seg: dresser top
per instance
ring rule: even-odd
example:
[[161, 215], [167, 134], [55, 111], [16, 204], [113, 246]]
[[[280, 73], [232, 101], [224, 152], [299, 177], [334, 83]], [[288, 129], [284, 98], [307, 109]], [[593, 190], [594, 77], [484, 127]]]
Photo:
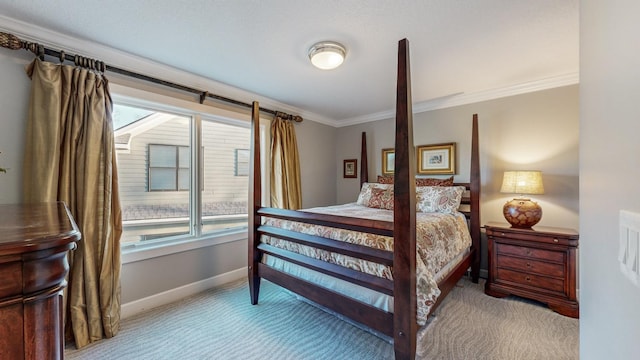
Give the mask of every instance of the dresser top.
[[50, 203], [22, 204], [0, 205], [0, 255], [16, 254], [30, 252], [64, 245], [79, 240], [81, 236], [77, 226], [66, 205], [62, 202], [54, 202]]

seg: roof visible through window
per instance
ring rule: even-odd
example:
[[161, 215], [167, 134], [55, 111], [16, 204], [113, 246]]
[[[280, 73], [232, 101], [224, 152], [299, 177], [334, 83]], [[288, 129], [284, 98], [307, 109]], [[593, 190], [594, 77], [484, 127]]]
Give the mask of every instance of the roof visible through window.
[[121, 128], [144, 118], [145, 118], [154, 113], [155, 112], [135, 107], [131, 107], [123, 105], [114, 104], [113, 108], [113, 112], [112, 116], [114, 129], [117, 130]]

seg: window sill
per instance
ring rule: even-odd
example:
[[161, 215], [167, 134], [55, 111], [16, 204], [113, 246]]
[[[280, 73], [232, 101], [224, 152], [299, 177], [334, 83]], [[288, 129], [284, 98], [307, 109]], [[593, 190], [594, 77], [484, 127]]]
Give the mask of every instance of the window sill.
[[230, 231], [204, 235], [199, 238], [191, 238], [181, 239], [170, 242], [164, 242], [145, 244], [141, 244], [122, 249], [121, 252], [121, 261], [122, 265], [154, 258], [216, 245], [231, 242], [246, 240], [248, 237], [247, 228], [235, 229]]

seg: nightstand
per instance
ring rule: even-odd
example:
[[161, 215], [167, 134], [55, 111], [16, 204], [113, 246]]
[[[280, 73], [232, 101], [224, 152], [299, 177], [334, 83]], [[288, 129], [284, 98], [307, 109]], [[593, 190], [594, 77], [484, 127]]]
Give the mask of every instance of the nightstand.
[[579, 314], [579, 307], [576, 296], [576, 260], [579, 236], [577, 232], [571, 229], [537, 226], [531, 229], [522, 229], [512, 228], [509, 224], [495, 223], [490, 223], [485, 226], [488, 245], [489, 276], [485, 286], [485, 293], [495, 297], [504, 297], [510, 295], [514, 295], [539, 301], [546, 304], [553, 310], [563, 315], [578, 318]]

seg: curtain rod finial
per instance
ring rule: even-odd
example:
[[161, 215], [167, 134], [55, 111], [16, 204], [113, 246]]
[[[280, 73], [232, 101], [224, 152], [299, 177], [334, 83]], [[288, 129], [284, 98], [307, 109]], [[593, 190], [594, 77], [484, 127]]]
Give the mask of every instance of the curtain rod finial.
[[23, 42], [16, 36], [15, 35], [3, 32], [0, 32], [0, 46], [10, 49], [14, 50], [18, 50], [23, 48]]

